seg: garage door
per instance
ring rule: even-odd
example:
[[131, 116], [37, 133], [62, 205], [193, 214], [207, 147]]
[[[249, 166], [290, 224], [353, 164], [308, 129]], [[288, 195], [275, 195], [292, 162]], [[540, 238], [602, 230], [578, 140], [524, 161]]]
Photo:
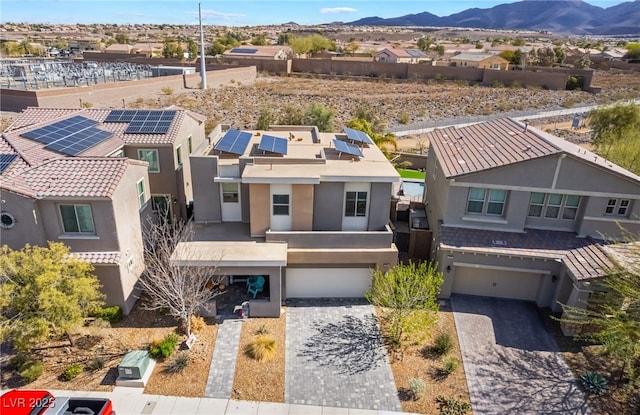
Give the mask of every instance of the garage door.
[[452, 292], [455, 293], [484, 296], [536, 301], [541, 280], [541, 274], [518, 271], [501, 270], [456, 266]]
[[286, 268], [286, 298], [293, 298], [345, 297], [363, 297], [370, 284], [370, 268]]

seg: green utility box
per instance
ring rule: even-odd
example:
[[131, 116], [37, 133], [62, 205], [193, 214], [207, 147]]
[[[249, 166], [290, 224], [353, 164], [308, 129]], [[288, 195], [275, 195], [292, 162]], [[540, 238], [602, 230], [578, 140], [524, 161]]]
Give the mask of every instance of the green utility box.
[[118, 367], [118, 374], [121, 379], [141, 379], [148, 367], [150, 362], [150, 358], [148, 352], [144, 350], [136, 350], [127, 353]]

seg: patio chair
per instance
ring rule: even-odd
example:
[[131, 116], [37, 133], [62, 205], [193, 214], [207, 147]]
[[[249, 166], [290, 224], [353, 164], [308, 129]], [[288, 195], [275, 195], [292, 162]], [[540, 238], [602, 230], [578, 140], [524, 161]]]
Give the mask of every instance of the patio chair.
[[254, 283], [249, 284], [246, 292], [252, 294], [254, 299], [255, 299], [258, 292], [262, 292], [264, 288], [265, 278], [261, 275], [259, 275]]
[[260, 275], [252, 275], [248, 277], [246, 283], [246, 284], [248, 288], [251, 284], [255, 284], [258, 280], [258, 277], [260, 277]]

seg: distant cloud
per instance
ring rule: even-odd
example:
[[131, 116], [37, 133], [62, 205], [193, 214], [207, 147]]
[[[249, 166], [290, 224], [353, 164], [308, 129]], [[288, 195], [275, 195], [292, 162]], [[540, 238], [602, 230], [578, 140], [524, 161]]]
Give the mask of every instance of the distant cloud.
[[350, 13], [357, 12], [357, 9], [356, 9], [349, 7], [336, 7], [334, 8], [323, 8], [319, 11], [323, 14], [329, 14], [346, 13]]
[[[243, 18], [247, 16], [243, 14], [241, 14], [225, 13], [213, 10], [202, 10], [202, 14], [203, 18], [205, 17], [223, 19], [228, 19]], [[197, 16], [199, 14], [196, 12], [189, 12], [189, 14], [193, 14]]]

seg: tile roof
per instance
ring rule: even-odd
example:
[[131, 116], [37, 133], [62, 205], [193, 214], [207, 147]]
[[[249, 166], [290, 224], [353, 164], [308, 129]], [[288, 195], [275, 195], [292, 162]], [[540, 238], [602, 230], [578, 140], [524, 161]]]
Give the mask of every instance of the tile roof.
[[89, 262], [93, 264], [119, 264], [122, 256], [121, 252], [115, 251], [106, 251], [102, 252], [73, 252], [69, 254], [81, 260]]
[[92, 158], [66, 157], [49, 161], [39, 166], [26, 170], [20, 175], [25, 186], [30, 189], [32, 194], [38, 197], [111, 197], [130, 163], [138, 162], [124, 158]]
[[564, 261], [567, 267], [579, 281], [604, 276], [606, 271], [612, 264], [603, 248], [608, 243], [590, 238], [579, 238], [576, 233], [570, 232], [528, 229], [521, 233], [472, 229], [441, 226], [440, 231], [440, 248], [498, 255], [506, 255]]
[[497, 57], [507, 62], [504, 58], [498, 56], [490, 53], [482, 53], [464, 52], [449, 58], [452, 60], [470, 61], [474, 61], [481, 62], [485, 60], [493, 57]]
[[585, 149], [561, 138], [508, 118], [503, 118], [487, 122], [465, 126], [460, 128], [452, 127], [431, 131], [427, 136], [446, 177], [451, 178], [499, 167], [523, 162], [556, 154], [566, 154], [579, 159], [589, 164], [604, 168], [640, 183], [640, 177]]

